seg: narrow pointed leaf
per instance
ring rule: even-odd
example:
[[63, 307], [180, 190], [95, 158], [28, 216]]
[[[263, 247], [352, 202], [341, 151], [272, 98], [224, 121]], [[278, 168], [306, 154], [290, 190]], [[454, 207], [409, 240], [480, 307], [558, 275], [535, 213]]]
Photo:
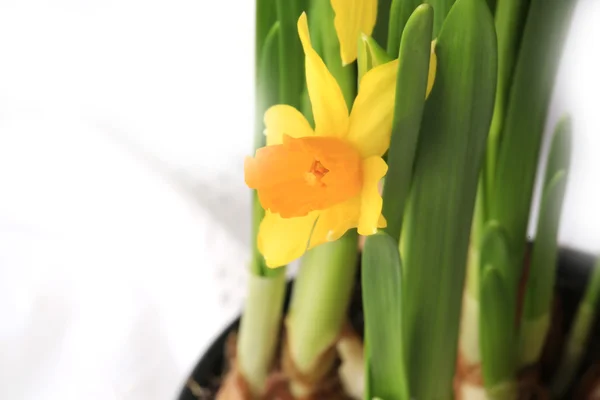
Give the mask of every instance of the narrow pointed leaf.
[[554, 398], [564, 398], [564, 395], [580, 367], [581, 362], [589, 348], [589, 342], [594, 322], [598, 315], [598, 309], [600, 306], [600, 260], [599, 258], [592, 270], [583, 299], [580, 303], [563, 350], [559, 366], [554, 376], [551, 389]]
[[566, 116], [560, 120], [555, 129], [548, 157], [544, 180], [543, 188], [547, 188], [551, 181], [560, 170], [568, 170], [571, 156], [572, 130], [570, 117]]
[[392, 59], [378, 43], [373, 38], [363, 34], [359, 39], [358, 44], [358, 56], [357, 60], [358, 68], [358, 82], [360, 82], [365, 73], [375, 67], [391, 61]]
[[506, 115], [507, 99], [512, 80], [515, 62], [521, 42], [526, 18], [530, 0], [500, 0], [497, 5], [495, 17], [498, 42], [498, 80], [494, 113], [490, 130], [484, 175], [485, 195], [491, 196], [499, 143], [503, 123]]
[[408, 21], [400, 48], [396, 90], [396, 96], [392, 136], [388, 156], [388, 169], [383, 192], [383, 214], [386, 218], [388, 225], [385, 231], [398, 242], [402, 225], [402, 219], [411, 182], [413, 167], [424, 108], [429, 69], [432, 30], [433, 24], [433, 9], [425, 3], [417, 8]]
[[402, 311], [401, 307], [402, 281], [401, 263], [396, 240], [382, 231], [367, 238], [363, 251], [362, 260], [362, 278], [363, 306], [365, 317], [365, 332], [368, 342], [366, 358], [369, 373], [366, 377], [368, 384], [370, 398], [377, 397], [384, 399], [408, 400], [408, 389], [406, 380], [402, 336]]
[[525, 315], [529, 320], [549, 313], [553, 296], [558, 250], [557, 238], [561, 212], [567, 181], [566, 171], [562, 170], [555, 174], [554, 178], [550, 182], [543, 195], [536, 236], [531, 259], [531, 267], [525, 304]]
[[530, 6], [513, 76], [513, 81], [508, 97], [508, 106], [503, 124], [493, 187], [493, 194], [490, 199], [490, 218], [499, 221], [507, 230], [512, 247], [516, 255], [514, 268], [520, 270], [525, 250], [527, 228], [542, 136], [550, 97], [562, 47], [575, 2], [563, 0], [531, 0]]
[[496, 81], [496, 40], [493, 20], [486, 0], [457, 0], [449, 14], [439, 35], [436, 46], [438, 64], [435, 84], [425, 106], [409, 199], [402, 232], [402, 258], [404, 262], [404, 308], [407, 360], [411, 398], [424, 399], [446, 399], [452, 397], [452, 385], [456, 360], [459, 320], [469, 237], [479, 170], [481, 165], [493, 109]]

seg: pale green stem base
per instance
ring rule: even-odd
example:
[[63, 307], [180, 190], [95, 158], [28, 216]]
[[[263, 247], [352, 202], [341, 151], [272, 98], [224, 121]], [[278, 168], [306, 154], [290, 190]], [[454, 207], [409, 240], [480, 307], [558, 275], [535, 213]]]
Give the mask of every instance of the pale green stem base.
[[275, 276], [267, 278], [251, 274], [249, 278], [249, 291], [238, 335], [237, 350], [237, 363], [239, 371], [245, 379], [249, 386], [252, 393], [256, 396], [263, 392], [266, 380], [269, 374], [273, 361], [280, 331], [283, 302], [285, 293], [286, 280], [285, 271], [282, 271]]
[[364, 347], [359, 337], [354, 335], [349, 337], [344, 337], [339, 340], [336, 347], [342, 363], [339, 370], [339, 374], [342, 385], [346, 394], [356, 400], [362, 400], [365, 392], [365, 370]]
[[[320, 356], [334, 345], [347, 318], [347, 310], [355, 278], [357, 263], [357, 253], [358, 236], [356, 231], [351, 231], [337, 241], [321, 245], [307, 252], [304, 258], [293, 289], [291, 306], [286, 319], [287, 343], [290, 357], [296, 369], [304, 374], [309, 374], [319, 362]], [[300, 396], [305, 394], [305, 386], [291, 381], [291, 388], [295, 395]]]
[[479, 297], [479, 249], [474, 243], [470, 243], [467, 264], [467, 272], [466, 287], [464, 291], [461, 317], [461, 321], [459, 343], [459, 351], [466, 362], [470, 365], [475, 365], [481, 362], [480, 344], [479, 335], [479, 314], [480, 310]]
[[481, 361], [481, 356], [479, 336], [479, 315], [480, 307], [478, 299], [473, 297], [468, 290], [464, 292], [463, 301], [463, 306], [462, 311], [459, 344], [460, 352], [465, 362], [469, 365], [478, 365]]
[[524, 319], [521, 330], [520, 347], [520, 366], [526, 366], [536, 363], [540, 358], [548, 331], [550, 324], [550, 314], [546, 314], [533, 319]]

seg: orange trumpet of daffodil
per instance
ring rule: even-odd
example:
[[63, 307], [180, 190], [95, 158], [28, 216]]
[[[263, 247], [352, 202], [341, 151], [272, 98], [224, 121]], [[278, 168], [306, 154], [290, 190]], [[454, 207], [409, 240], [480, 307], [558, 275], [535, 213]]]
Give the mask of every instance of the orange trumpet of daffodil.
[[257, 246], [269, 267], [282, 266], [298, 258], [308, 249], [328, 241], [338, 240], [347, 230], [357, 227], [360, 235], [370, 235], [387, 224], [381, 213], [382, 201], [377, 184], [387, 171], [387, 165], [381, 157], [389, 147], [392, 125], [397, 69], [397, 60], [379, 66], [366, 73], [361, 81], [360, 89], [349, 114], [341, 89], [311, 44], [306, 16], [303, 12], [298, 22], [298, 32], [304, 49], [307, 87], [312, 106], [315, 124], [314, 131], [299, 110], [287, 105], [275, 105], [267, 110], [264, 117], [268, 146], [257, 150], [254, 158], [248, 157], [245, 161], [245, 179], [248, 186], [257, 190], [260, 201], [266, 213], [259, 229]]

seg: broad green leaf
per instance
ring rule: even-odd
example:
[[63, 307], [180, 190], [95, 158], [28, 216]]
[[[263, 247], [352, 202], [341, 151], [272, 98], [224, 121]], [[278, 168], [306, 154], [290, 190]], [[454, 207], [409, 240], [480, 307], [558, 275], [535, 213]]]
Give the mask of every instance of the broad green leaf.
[[356, 230], [350, 230], [343, 237], [336, 241], [320, 245], [308, 251], [301, 260], [301, 267], [296, 278], [292, 293], [292, 298], [286, 321], [286, 327], [288, 340], [287, 344], [296, 367], [303, 372], [310, 371], [323, 353], [334, 345], [343, 325], [347, 320], [347, 310], [355, 280], [355, 274], [357, 266], [357, 245], [358, 235]]
[[387, 41], [387, 51], [390, 56], [394, 58], [398, 56], [400, 47], [401, 39], [407, 21], [414, 11], [422, 2], [421, 0], [393, 0], [391, 6], [390, 10], [389, 29]]
[[497, 73], [496, 40], [493, 20], [486, 0], [457, 0], [449, 14], [439, 35], [436, 46], [438, 65], [434, 87], [425, 105], [411, 187], [402, 233], [402, 257], [404, 264], [404, 288], [403, 300], [405, 341], [411, 398], [424, 399], [446, 399], [452, 397], [452, 384], [456, 362], [459, 323], [469, 237], [479, 170], [482, 162], [493, 109]]
[[425, 2], [431, 5], [434, 9], [434, 27], [433, 34], [434, 38], [438, 36], [443, 26], [445, 20], [453, 5], [456, 0], [425, 0]]
[[541, 140], [549, 102], [560, 54], [575, 2], [566, 0], [531, 0], [531, 2], [513, 75], [513, 80], [507, 100], [508, 104], [502, 130], [490, 204], [490, 219], [498, 220], [507, 230], [511, 244], [516, 256], [514, 268], [520, 271], [525, 250], [527, 228]]
[[480, 271], [479, 289], [480, 309], [479, 327], [482, 368], [485, 385], [487, 389], [492, 389], [499, 384], [514, 380], [517, 366], [516, 361], [517, 337], [515, 329], [516, 300], [518, 295], [518, 277], [503, 275], [511, 263], [511, 255], [506, 234], [500, 225], [493, 221], [486, 226], [482, 239], [479, 267]]
[[483, 266], [482, 275], [480, 282], [480, 300], [481, 310], [479, 322], [480, 336], [480, 344], [482, 360], [482, 374], [487, 389], [492, 389], [499, 384], [514, 381], [517, 368], [515, 353], [516, 345], [515, 322], [515, 292], [509, 289], [509, 284], [502, 275], [501, 269], [497, 268], [492, 265], [488, 264]]
[[398, 250], [398, 241], [383, 232], [367, 237], [362, 256], [362, 278], [363, 306], [365, 317], [365, 333], [368, 343], [366, 357], [369, 374], [365, 376], [368, 380], [369, 398], [376, 396], [385, 399], [396, 399], [400, 400], [409, 399], [405, 370], [402, 336], [402, 310], [401, 306], [402, 282], [401, 262]]
[[402, 225], [402, 219], [410, 187], [417, 145], [425, 101], [425, 95], [427, 86], [431, 48], [431, 40], [433, 21], [433, 9], [428, 5], [424, 4], [418, 7], [407, 22], [400, 49], [396, 89], [396, 95], [392, 136], [387, 161], [389, 166], [384, 185], [383, 196], [383, 214], [387, 220], [386, 232], [398, 242]]

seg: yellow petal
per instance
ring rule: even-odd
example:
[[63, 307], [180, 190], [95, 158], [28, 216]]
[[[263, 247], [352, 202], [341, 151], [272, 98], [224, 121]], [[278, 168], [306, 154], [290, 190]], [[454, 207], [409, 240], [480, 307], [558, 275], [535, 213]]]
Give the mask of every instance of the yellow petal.
[[385, 220], [382, 216], [381, 212], [382, 208], [382, 198], [378, 189], [378, 183], [386, 174], [388, 167], [384, 160], [381, 157], [375, 156], [363, 160], [363, 186], [361, 194], [360, 213], [358, 224], [358, 233], [362, 235], [370, 235], [376, 233], [378, 227], [385, 227]]
[[313, 115], [315, 123], [315, 133], [319, 136], [329, 136], [342, 137], [346, 135], [348, 127], [348, 110], [341, 90], [337, 82], [311, 44], [306, 15], [304, 12], [298, 20], [298, 31], [305, 55], [305, 63], [307, 87], [312, 107]]
[[431, 42], [431, 51], [429, 68], [428, 75], [428, 81], [427, 86], [426, 97], [427, 99], [433, 87], [435, 80], [436, 73], [437, 67], [437, 57], [435, 52], [435, 48], [436, 40]]
[[350, 118], [350, 123], [348, 135], [346, 139], [353, 143], [363, 158], [374, 156], [382, 156], [387, 150], [389, 146], [392, 128], [398, 60], [394, 60], [371, 69], [365, 74], [361, 82], [359, 91], [353, 106]]
[[291, 137], [298, 138], [308, 136], [313, 136], [314, 132], [303, 114], [293, 107], [288, 105], [276, 105], [271, 107], [265, 112], [264, 121], [266, 127], [265, 134], [267, 137], [267, 146], [283, 143], [283, 135], [285, 134]]
[[312, 212], [305, 216], [293, 218], [283, 218], [278, 214], [267, 211], [259, 227], [257, 243], [258, 249], [263, 256], [268, 267], [273, 268], [279, 267], [288, 264], [303, 255], [307, 248], [310, 237], [315, 221], [318, 216], [318, 212]]
[[377, 11], [377, 0], [331, 0], [331, 4], [335, 14], [334, 24], [340, 44], [341, 57], [343, 65], [351, 64], [357, 57], [357, 43], [361, 33], [370, 36], [373, 30], [376, 21]]
[[309, 249], [329, 241], [334, 241], [340, 238], [348, 230], [356, 227], [358, 223], [359, 219], [361, 203], [361, 196], [359, 195], [341, 203], [322, 211], [315, 225], [310, 242]]

